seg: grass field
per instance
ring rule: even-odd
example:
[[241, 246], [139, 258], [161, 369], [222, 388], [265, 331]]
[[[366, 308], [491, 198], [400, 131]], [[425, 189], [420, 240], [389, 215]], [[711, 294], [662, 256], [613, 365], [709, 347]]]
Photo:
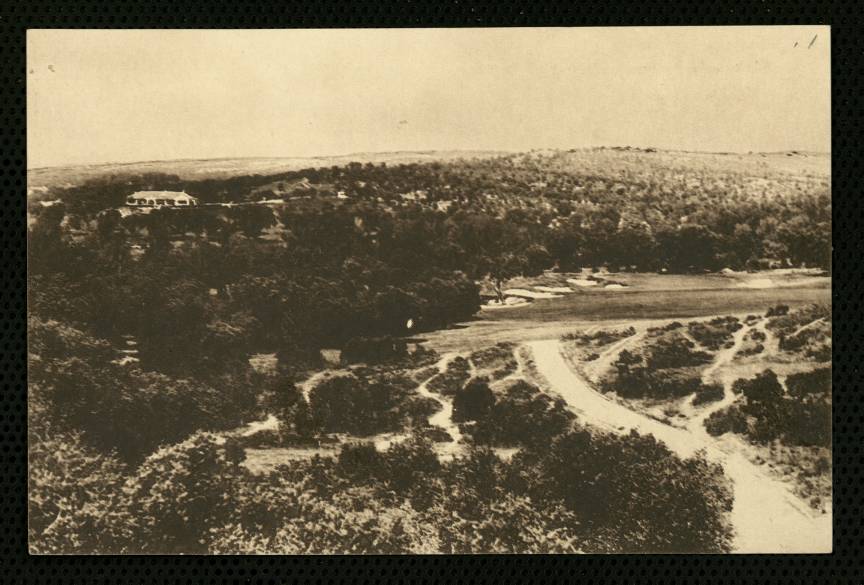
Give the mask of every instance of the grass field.
[[792, 306], [818, 302], [830, 303], [830, 288], [808, 288], [665, 290], [644, 290], [593, 291], [569, 295], [555, 299], [539, 299], [526, 306], [483, 313], [482, 319], [493, 321], [509, 320], [550, 321], [577, 318], [581, 320], [601, 320], [674, 318], [696, 317], [705, 315], [763, 311], [770, 306], [782, 303]]
[[[525, 305], [480, 312], [475, 320], [450, 329], [432, 332], [422, 337], [437, 351], [472, 351], [504, 341], [517, 342], [557, 338], [564, 334], [599, 326], [627, 326], [633, 322], [676, 319], [690, 319], [723, 315], [763, 314], [770, 307], [781, 303], [793, 307], [816, 303], [831, 304], [830, 277], [801, 276], [798, 287], [791, 277], [775, 288], [751, 288], [735, 287], [728, 278], [716, 275], [680, 276], [679, 275], [629, 275], [630, 288], [615, 290], [585, 290], [551, 299], [539, 299]], [[625, 281], [620, 275], [607, 275], [618, 281]]]

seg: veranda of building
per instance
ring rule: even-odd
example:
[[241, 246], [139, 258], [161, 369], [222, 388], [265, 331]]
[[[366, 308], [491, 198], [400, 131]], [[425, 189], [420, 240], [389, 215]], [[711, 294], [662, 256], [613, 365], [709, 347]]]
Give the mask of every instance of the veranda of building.
[[134, 193], [127, 197], [126, 204], [130, 206], [168, 206], [185, 207], [198, 205], [198, 200], [184, 192], [162, 191], [140, 191]]

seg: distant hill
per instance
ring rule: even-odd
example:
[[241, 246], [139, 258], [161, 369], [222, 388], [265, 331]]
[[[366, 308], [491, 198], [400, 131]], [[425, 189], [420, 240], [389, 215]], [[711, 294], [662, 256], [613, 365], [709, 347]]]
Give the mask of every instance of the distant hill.
[[[712, 153], [615, 146], [559, 150], [550, 149], [534, 150], [520, 153], [504, 151], [403, 151], [354, 154], [320, 157], [189, 159], [39, 168], [28, 170], [28, 197], [31, 202], [53, 198], [52, 192], [59, 188], [75, 187], [89, 180], [105, 177], [135, 176], [156, 173], [177, 176], [180, 181], [196, 181], [254, 175], [267, 176], [306, 169], [345, 166], [351, 163], [396, 165], [401, 164], [474, 160], [508, 157], [513, 163], [556, 167], [559, 171], [612, 178], [626, 176], [653, 176], [660, 172], [666, 173], [668, 180], [677, 173], [694, 177], [701, 175], [731, 174], [749, 178], [750, 183], [772, 179], [784, 184], [789, 180], [826, 180], [830, 178], [831, 158], [829, 153], [819, 153], [791, 151], [764, 153]], [[282, 190], [278, 184], [261, 187], [275, 196]]]
[[96, 177], [116, 175], [137, 175], [149, 173], [160, 173], [176, 175], [182, 180], [199, 180], [211, 178], [223, 178], [241, 175], [268, 175], [304, 169], [346, 165], [352, 162], [380, 164], [418, 163], [461, 159], [487, 158], [511, 153], [504, 151], [398, 151], [394, 152], [362, 153], [335, 156], [313, 157], [191, 159], [160, 161], [146, 161], [130, 163], [115, 163], [37, 168], [28, 170], [28, 193], [37, 195], [48, 188], [74, 186]]
[[799, 177], [815, 177], [826, 178], [830, 176], [830, 153], [792, 151], [739, 153], [687, 151], [629, 147], [600, 147], [563, 151], [546, 150], [524, 153], [520, 158], [541, 160], [557, 159], [561, 164], [561, 169], [570, 172], [595, 172], [599, 175], [610, 177], [620, 174], [653, 174], [655, 169], [678, 170], [686, 174], [705, 173], [710, 175], [731, 173], [753, 177], [763, 177], [767, 175], [782, 175], [786, 178]]

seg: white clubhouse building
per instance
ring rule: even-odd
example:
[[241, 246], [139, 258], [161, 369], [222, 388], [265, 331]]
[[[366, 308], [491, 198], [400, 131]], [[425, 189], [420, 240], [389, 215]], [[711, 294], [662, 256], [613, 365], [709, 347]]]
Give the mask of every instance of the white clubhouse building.
[[130, 206], [166, 206], [179, 207], [198, 206], [198, 200], [184, 192], [166, 191], [138, 191], [127, 197], [126, 204]]

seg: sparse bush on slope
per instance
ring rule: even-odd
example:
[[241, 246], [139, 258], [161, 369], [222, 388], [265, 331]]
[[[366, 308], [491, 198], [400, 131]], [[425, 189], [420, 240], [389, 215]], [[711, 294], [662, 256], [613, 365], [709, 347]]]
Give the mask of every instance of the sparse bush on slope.
[[776, 440], [791, 445], [828, 447], [831, 443], [831, 415], [830, 371], [826, 368], [791, 376], [787, 384], [790, 391], [785, 393], [774, 372], [770, 369], [751, 379], [738, 379], [732, 389], [743, 396], [736, 404], [714, 413], [705, 422], [706, 429], [712, 434], [718, 435], [728, 432], [738, 433], [757, 443], [765, 443]]
[[439, 374], [429, 381], [428, 386], [429, 390], [445, 395], [450, 396], [455, 395], [464, 385], [470, 378], [470, 364], [465, 358], [458, 356], [449, 362], [446, 371]]
[[733, 333], [741, 329], [743, 326], [735, 316], [728, 316], [726, 317], [719, 317], [706, 322], [691, 322], [688, 326], [688, 332], [696, 341], [709, 350], [716, 351], [722, 347], [726, 347], [731, 345]]
[[712, 355], [697, 349], [694, 343], [680, 334], [676, 327], [668, 330], [659, 330], [657, 334], [648, 336], [649, 342], [638, 354], [624, 349], [612, 365], [613, 371], [612, 377], [604, 383], [602, 390], [613, 391], [623, 398], [648, 398], [656, 400], [663, 400], [679, 398], [695, 393], [702, 397], [716, 396], [717, 391], [713, 386], [704, 384], [701, 375], [701, 368], [711, 362]]

